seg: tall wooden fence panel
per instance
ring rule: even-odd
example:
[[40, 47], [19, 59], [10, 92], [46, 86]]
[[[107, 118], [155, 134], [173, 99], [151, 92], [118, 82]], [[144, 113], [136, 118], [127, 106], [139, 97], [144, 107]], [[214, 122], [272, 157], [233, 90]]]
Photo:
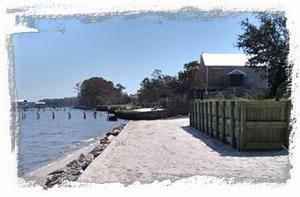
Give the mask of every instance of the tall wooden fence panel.
[[218, 115], [219, 111], [218, 113], [219, 107], [218, 108], [219, 102], [212, 102], [212, 131], [213, 137], [219, 138], [217, 137], [219, 137], [219, 119]]
[[219, 129], [218, 127], [219, 133], [219, 139], [223, 142], [225, 143], [226, 142], [225, 125], [225, 101], [221, 101], [223, 100], [217, 102], [220, 104], [218, 105], [219, 109], [218, 111], [219, 125]]
[[289, 101], [267, 101], [245, 100], [206, 100], [196, 100], [190, 103], [190, 125], [203, 132], [219, 139], [225, 143], [229, 143], [231, 146], [240, 150], [252, 150], [279, 149], [283, 146], [288, 146], [289, 126], [289, 118], [291, 105]]
[[287, 140], [289, 121], [289, 116], [290, 112], [289, 107], [290, 104], [287, 102], [273, 102], [251, 101], [241, 103], [241, 117], [240, 124], [241, 126], [242, 140], [239, 147], [241, 150], [266, 149], [279, 149], [283, 145], [287, 146], [288, 144]]
[[205, 106], [203, 102], [200, 102], [201, 110], [201, 118], [200, 116], [201, 119], [200, 120], [201, 124], [200, 129], [201, 127], [200, 131], [204, 132], [205, 130]]

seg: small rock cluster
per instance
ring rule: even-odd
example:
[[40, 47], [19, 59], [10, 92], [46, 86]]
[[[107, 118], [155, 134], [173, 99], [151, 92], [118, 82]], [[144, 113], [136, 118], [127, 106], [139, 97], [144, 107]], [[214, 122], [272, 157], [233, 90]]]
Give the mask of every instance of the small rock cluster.
[[52, 172], [48, 174], [44, 187], [45, 189], [53, 187], [54, 185], [61, 184], [66, 180], [71, 181], [76, 181], [82, 173], [91, 163], [96, 157], [98, 157], [111, 142], [113, 138], [117, 136], [122, 130], [124, 128], [125, 124], [121, 124], [121, 125], [113, 129], [107, 133], [106, 133], [104, 138], [103, 138], [99, 141], [100, 143], [88, 153], [86, 155], [84, 154], [80, 154], [80, 156], [76, 159], [67, 164], [66, 166], [61, 169]]

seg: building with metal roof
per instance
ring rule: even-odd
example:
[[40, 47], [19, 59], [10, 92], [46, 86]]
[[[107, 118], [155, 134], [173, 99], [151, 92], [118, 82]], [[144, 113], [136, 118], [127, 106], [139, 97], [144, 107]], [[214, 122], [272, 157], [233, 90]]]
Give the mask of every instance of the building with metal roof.
[[264, 73], [254, 68], [247, 65], [248, 56], [244, 54], [220, 54], [206, 53], [202, 53], [200, 57], [200, 70], [205, 73], [206, 83], [205, 87], [205, 92], [214, 91], [218, 91], [228, 89], [263, 89], [267, 89], [267, 83], [266, 79], [262, 77]]

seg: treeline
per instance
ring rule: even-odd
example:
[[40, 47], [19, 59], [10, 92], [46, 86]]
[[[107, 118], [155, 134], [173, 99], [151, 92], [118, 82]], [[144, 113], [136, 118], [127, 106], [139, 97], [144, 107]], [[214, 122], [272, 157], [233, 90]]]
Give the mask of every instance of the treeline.
[[176, 76], [171, 76], [162, 74], [161, 70], [154, 70], [153, 74], [149, 78], [147, 77], [143, 79], [140, 85], [142, 87], [138, 91], [139, 98], [138, 99], [139, 103], [144, 104], [142, 105], [149, 104], [154, 104], [160, 102], [160, 100], [169, 97], [175, 97], [185, 99], [190, 99], [195, 98], [201, 96], [201, 91], [205, 85], [205, 75], [204, 71], [200, 69], [199, 63], [195, 60], [184, 65], [184, 70], [179, 72]]
[[73, 107], [78, 105], [78, 98], [76, 97], [67, 97], [63, 98], [59, 98], [49, 99], [43, 99], [38, 101], [46, 102], [46, 105], [49, 107]]
[[114, 85], [114, 83], [103, 78], [99, 77], [95, 77], [85, 80], [80, 84], [80, 83], [76, 84], [76, 88], [78, 92], [78, 101], [80, 106], [83, 106], [89, 108], [94, 108], [100, 105], [122, 104], [124, 104], [130, 102], [130, 99], [126, 92], [124, 92], [125, 88], [123, 85], [119, 84]]

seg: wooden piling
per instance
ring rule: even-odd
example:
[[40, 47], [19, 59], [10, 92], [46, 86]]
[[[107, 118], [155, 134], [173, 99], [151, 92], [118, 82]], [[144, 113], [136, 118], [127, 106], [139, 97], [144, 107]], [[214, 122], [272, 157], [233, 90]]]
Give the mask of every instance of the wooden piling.
[[37, 115], [37, 119], [40, 119], [40, 114], [38, 110]]

